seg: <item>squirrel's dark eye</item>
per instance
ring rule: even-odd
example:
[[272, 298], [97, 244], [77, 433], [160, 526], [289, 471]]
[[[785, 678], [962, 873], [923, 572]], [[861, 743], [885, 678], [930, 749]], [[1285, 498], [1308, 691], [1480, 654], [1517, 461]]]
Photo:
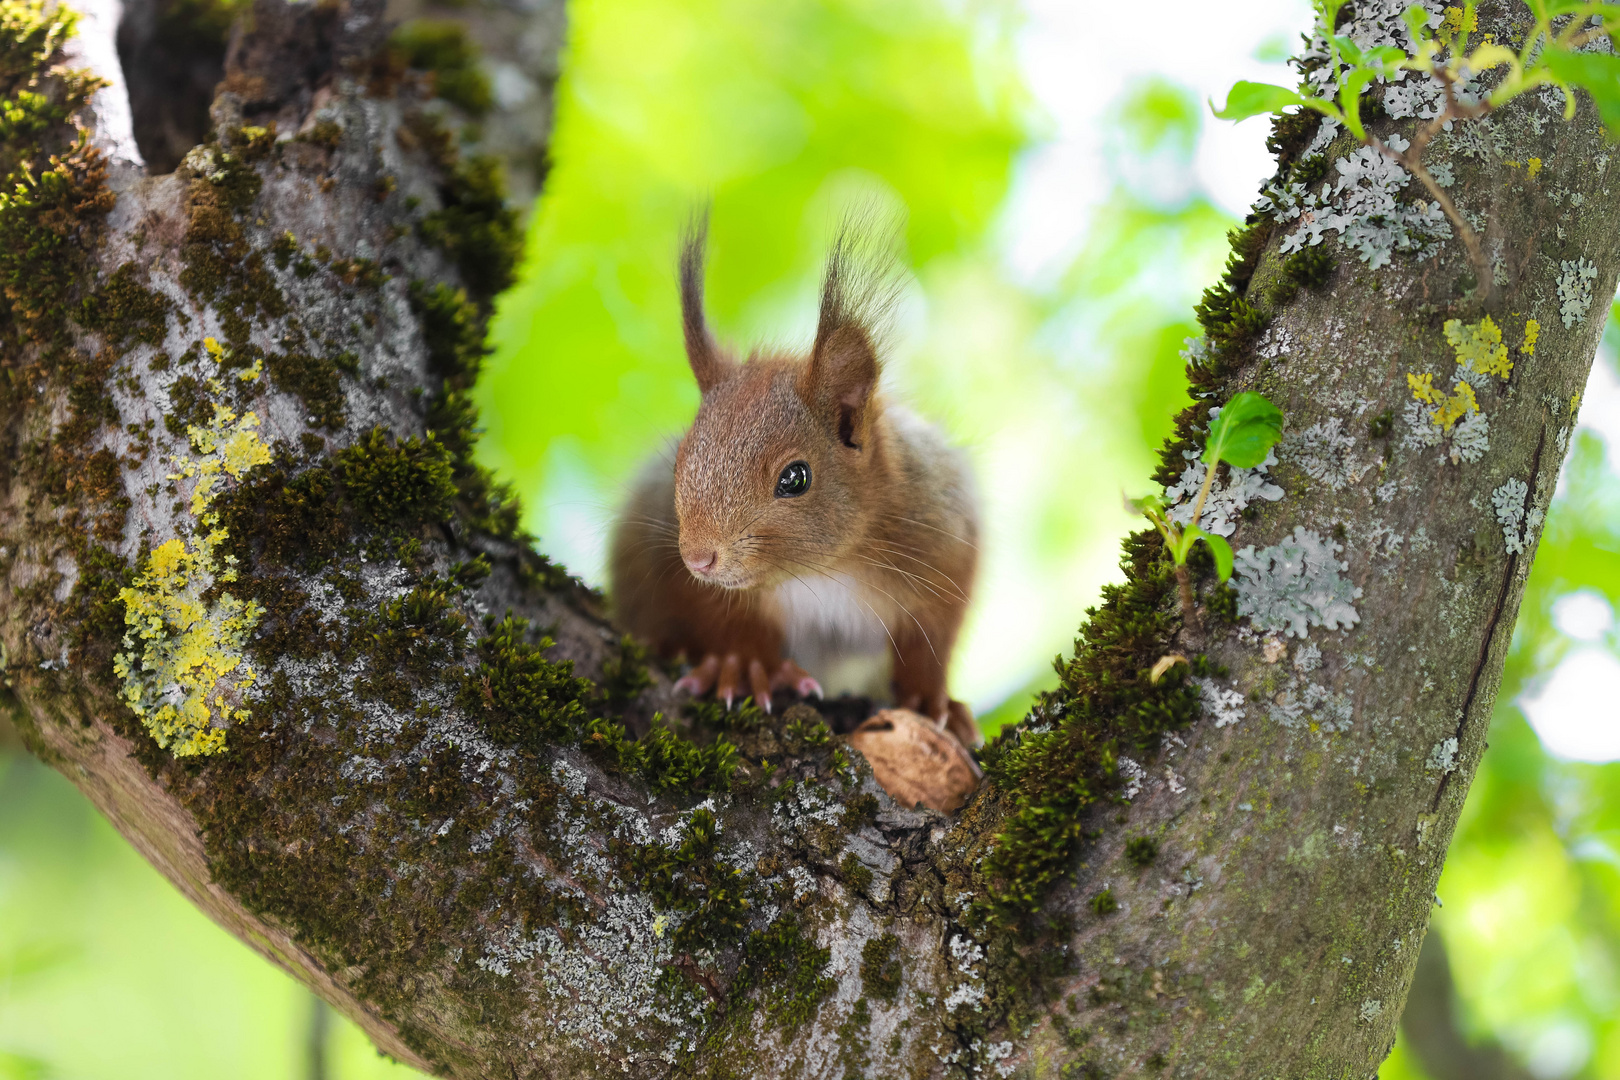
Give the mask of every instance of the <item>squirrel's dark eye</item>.
[[776, 497], [781, 498], [797, 497], [807, 491], [811, 482], [811, 471], [807, 462], [795, 461], [784, 468], [778, 479], [775, 492]]

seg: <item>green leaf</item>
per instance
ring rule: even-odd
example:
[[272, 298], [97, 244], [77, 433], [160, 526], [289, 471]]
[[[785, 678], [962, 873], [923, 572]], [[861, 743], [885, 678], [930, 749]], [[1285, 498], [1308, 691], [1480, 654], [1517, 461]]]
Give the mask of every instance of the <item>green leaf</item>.
[[1359, 116], [1359, 99], [1366, 86], [1380, 73], [1376, 70], [1368, 68], [1358, 68], [1345, 74], [1341, 79], [1340, 98], [1346, 126], [1358, 139], [1365, 140], [1365, 132]]
[[1543, 54], [1542, 61], [1553, 75], [1563, 83], [1587, 90], [1597, 107], [1604, 124], [1612, 135], [1620, 136], [1620, 57], [1602, 53], [1574, 53], [1559, 49], [1548, 49]]
[[1222, 409], [1211, 425], [1201, 460], [1212, 469], [1220, 460], [1238, 468], [1251, 468], [1260, 464], [1280, 437], [1283, 420], [1283, 414], [1263, 395], [1253, 392], [1243, 392], [1233, 397]]
[[1594, 3], [1589, 0], [1553, 0], [1553, 2], [1545, 4], [1545, 18], [1552, 19], [1566, 14], [1581, 13], [1602, 17], [1606, 19], [1620, 17], [1620, 5]]
[[1205, 532], [1200, 529], [1197, 535], [1209, 546], [1215, 562], [1220, 581], [1225, 582], [1230, 579], [1233, 568], [1233, 553], [1229, 544], [1223, 537]]
[[1350, 65], [1357, 65], [1361, 63], [1362, 57], [1361, 49], [1350, 37], [1343, 35], [1334, 35], [1333, 40], [1345, 62]]
[[1422, 5], [1412, 4], [1403, 13], [1403, 19], [1411, 34], [1414, 41], [1420, 43], [1430, 36], [1428, 26], [1429, 13]]
[[1216, 117], [1224, 120], [1239, 121], [1258, 115], [1280, 112], [1284, 108], [1291, 105], [1303, 105], [1314, 108], [1309, 101], [1296, 92], [1282, 86], [1238, 80], [1230, 89], [1225, 108], [1215, 109], [1211, 100], [1211, 108]]
[[1368, 52], [1365, 56], [1364, 62], [1368, 66], [1382, 69], [1381, 73], [1387, 77], [1395, 74], [1409, 57], [1405, 50], [1395, 46], [1383, 46]]

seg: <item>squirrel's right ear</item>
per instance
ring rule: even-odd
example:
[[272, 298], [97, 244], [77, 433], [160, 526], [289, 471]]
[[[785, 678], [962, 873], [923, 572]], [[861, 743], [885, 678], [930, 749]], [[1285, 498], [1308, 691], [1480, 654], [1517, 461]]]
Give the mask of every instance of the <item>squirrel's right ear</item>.
[[685, 345], [690, 365], [701, 392], [706, 395], [724, 378], [730, 366], [706, 325], [703, 300], [705, 252], [708, 220], [706, 211], [700, 215], [695, 215], [688, 227], [682, 244], [679, 271]]

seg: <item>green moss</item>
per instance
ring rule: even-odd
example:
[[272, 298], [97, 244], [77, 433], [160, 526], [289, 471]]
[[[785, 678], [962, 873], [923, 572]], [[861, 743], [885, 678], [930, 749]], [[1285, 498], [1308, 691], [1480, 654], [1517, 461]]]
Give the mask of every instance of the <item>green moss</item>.
[[864, 893], [868, 891], [874, 878], [872, 870], [864, 865], [853, 853], [846, 853], [839, 864], [840, 872], [845, 883], [856, 893]]
[[723, 739], [707, 746], [699, 746], [664, 726], [654, 726], [645, 737], [631, 744], [638, 751], [635, 756], [622, 758], [620, 768], [626, 772], [634, 771], [656, 791], [678, 791], [699, 793], [728, 790], [741, 758], [736, 746]]
[[1266, 141], [1267, 150], [1277, 159], [1279, 175], [1286, 175], [1291, 165], [1311, 142], [1321, 122], [1320, 116], [1309, 111], [1302, 110], [1292, 114], [1275, 115], [1271, 119], [1271, 132]]
[[24, 154], [13, 148], [3, 156], [15, 162], [0, 183], [0, 293], [6, 305], [5, 317], [14, 337], [36, 342], [57, 341], [63, 329], [68, 306], [88, 268], [85, 254], [92, 244], [92, 234], [116, 200], [105, 185], [106, 167], [98, 151], [82, 142], [62, 155]]
[[170, 433], [178, 438], [185, 438], [189, 427], [203, 425], [212, 414], [211, 399], [201, 381], [189, 374], [179, 376], [168, 389], [169, 407], [164, 414], [164, 426]]
[[329, 264], [329, 269], [345, 286], [378, 289], [389, 280], [390, 276], [381, 270], [375, 260], [363, 258], [333, 259]]
[[538, 750], [548, 744], [564, 741], [585, 727], [586, 715], [582, 701], [589, 692], [589, 684], [573, 676], [571, 663], [549, 661], [543, 654], [553, 643], [544, 637], [536, 645], [527, 641], [528, 621], [508, 616], [500, 621], [490, 620], [476, 646], [478, 665], [463, 677], [458, 700], [499, 742]]
[[1229, 582], [1216, 583], [1204, 596], [1204, 607], [1221, 625], [1235, 626], [1239, 618], [1237, 610], [1237, 592]]
[[423, 439], [412, 437], [394, 443], [380, 426], [373, 429], [366, 439], [336, 454], [335, 461], [349, 496], [364, 520], [377, 525], [413, 526], [450, 520], [456, 490], [449, 451], [430, 433]]
[[103, 83], [87, 72], [58, 68], [63, 44], [74, 32], [77, 15], [65, 7], [48, 8], [43, 3], [7, 2], [0, 5], [0, 191], [0, 285], [13, 333], [24, 340], [53, 341], [60, 334], [74, 286], [89, 273], [85, 254], [92, 245], [95, 229], [114, 202], [105, 185], [105, 164], [76, 127], [73, 117]]
[[487, 78], [477, 64], [478, 52], [460, 23], [447, 20], [419, 19], [402, 24], [392, 36], [388, 45], [403, 66], [432, 73], [434, 94], [476, 116], [486, 114], [493, 104], [492, 90]]
[[1329, 169], [1329, 160], [1326, 154], [1320, 152], [1296, 159], [1288, 175], [1288, 182], [1301, 184], [1308, 189], [1313, 188], [1327, 176]]
[[346, 418], [346, 399], [337, 362], [297, 349], [292, 349], [285, 353], [272, 352], [265, 355], [266, 369], [279, 388], [297, 395], [302, 401], [316, 425], [332, 431], [341, 430]]
[[1111, 889], [1105, 888], [1090, 899], [1088, 906], [1092, 912], [1100, 917], [1109, 915], [1118, 910], [1119, 905]]
[[274, 263], [279, 270], [286, 270], [292, 258], [300, 252], [300, 247], [296, 237], [291, 231], [285, 231], [272, 242], [270, 249]]
[[804, 935], [796, 919], [790, 915], [781, 915], [768, 929], [751, 934], [743, 949], [743, 960], [732, 988], [733, 1001], [740, 1001], [746, 995], [757, 992], [768, 1018], [785, 1029], [792, 1029], [810, 1021], [822, 1000], [836, 989], [836, 981], [823, 974], [831, 960], [830, 950], [818, 946]]
[[886, 933], [867, 941], [863, 947], [860, 971], [863, 995], [892, 1005], [897, 998], [902, 982], [902, 970], [898, 938], [893, 933]]
[[610, 708], [622, 708], [654, 684], [648, 666], [649, 650], [627, 634], [620, 639], [615, 655], [603, 662], [599, 684]]
[[441, 208], [425, 216], [418, 229], [425, 242], [445, 253], [456, 266], [470, 294], [485, 306], [511, 283], [523, 244], [516, 211], [506, 205], [504, 181], [495, 158], [476, 156], [465, 162], [457, 162], [440, 188]]
[[1322, 247], [1311, 247], [1295, 253], [1282, 261], [1278, 278], [1273, 282], [1269, 294], [1271, 301], [1276, 304], [1284, 304], [1292, 300], [1300, 288], [1313, 289], [1318, 288], [1327, 283], [1336, 265], [1333, 257]]
[[460, 657], [465, 646], [469, 628], [466, 616], [461, 613], [457, 602], [460, 589], [454, 582], [430, 575], [405, 594], [383, 602], [365, 622], [362, 632], [369, 637], [369, 649], [375, 666], [394, 674], [402, 672], [425, 677]]
[[1125, 855], [1128, 861], [1138, 867], [1145, 867], [1149, 865], [1157, 858], [1159, 847], [1157, 839], [1146, 836], [1140, 836], [1129, 839], [1125, 847]]
[[686, 914], [673, 936], [673, 946], [680, 952], [726, 948], [744, 937], [752, 911], [746, 892], [749, 883], [742, 871], [718, 858], [719, 824], [713, 812], [705, 807], [694, 810], [686, 822], [682, 841], [672, 850], [659, 844], [635, 845], [627, 856], [628, 869], [658, 909]]
[[[1187, 680], [1187, 668], [1178, 664], [1156, 684], [1148, 677], [1152, 666], [1167, 650], [1177, 626], [1173, 578], [1156, 534], [1138, 533], [1127, 539], [1126, 584], [1105, 587], [1102, 607], [1090, 610], [1072, 661], [1057, 663], [1061, 686], [1040, 699], [1033, 712], [1043, 731], [1021, 726], [996, 739], [981, 756], [987, 773], [1002, 793], [1009, 811], [981, 867], [982, 888], [973, 908], [976, 917], [993, 926], [1029, 928], [1047, 889], [1067, 871], [1085, 834], [1085, 809], [1116, 794], [1123, 785], [1117, 761], [1123, 755], [1147, 756], [1156, 750], [1161, 735], [1187, 726], [1201, 714], [1197, 689]], [[1200, 674], [1206, 669], [1201, 657], [1194, 664]]]
[[484, 343], [484, 323], [477, 306], [468, 299], [466, 291], [441, 283], [430, 287], [420, 280], [411, 282], [409, 293], [412, 308], [419, 318], [429, 357], [429, 370], [434, 376], [444, 379], [450, 389], [458, 391], [470, 389], [489, 350]]
[[725, 732], [753, 732], [775, 724], [772, 718], [748, 698], [730, 708], [720, 701], [711, 698], [701, 699], [689, 699], [683, 709], [683, 714], [695, 725], [709, 730]]
[[1240, 291], [1246, 288], [1258, 264], [1271, 230], [1270, 222], [1263, 220], [1239, 229], [1229, 230], [1227, 237], [1231, 248], [1222, 279], [1232, 288]]
[[252, 321], [282, 317], [288, 312], [287, 302], [264, 263], [263, 253], [248, 244], [244, 230], [236, 218], [254, 203], [262, 182], [255, 168], [213, 144], [195, 150], [186, 160], [195, 164], [186, 197], [187, 231], [181, 251], [181, 285], [219, 311], [226, 341], [237, 350], [247, 350]]
[[1265, 329], [1270, 317], [1243, 297], [1231, 283], [1224, 281], [1207, 289], [1195, 309], [1195, 315], [1205, 334], [1211, 354], [1224, 364], [1229, 364], [1237, 354]]
[[258, 557], [272, 566], [296, 566], [313, 570], [329, 562], [348, 538], [349, 528], [342, 519], [337, 496], [338, 482], [332, 470], [317, 467], [291, 477], [284, 465], [271, 470], [264, 470], [226, 499], [221, 519], [234, 542], [238, 559], [249, 566], [254, 553], [248, 545], [258, 541]]
[[81, 303], [78, 320], [85, 328], [101, 332], [113, 344], [124, 348], [135, 342], [153, 345], [161, 345], [166, 335], [168, 316], [174, 306], [168, 298], [145, 287], [136, 279], [137, 269], [133, 263], [125, 263]]

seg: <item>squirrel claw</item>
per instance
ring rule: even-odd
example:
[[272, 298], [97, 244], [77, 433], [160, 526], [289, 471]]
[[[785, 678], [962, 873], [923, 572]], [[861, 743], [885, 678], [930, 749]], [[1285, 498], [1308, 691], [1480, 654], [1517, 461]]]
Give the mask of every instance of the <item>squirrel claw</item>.
[[824, 692], [818, 681], [801, 667], [791, 660], [784, 660], [770, 682], [771, 689], [784, 688], [790, 689], [803, 699], [812, 695], [819, 699], [824, 698]]
[[739, 687], [741, 672], [741, 662], [737, 653], [729, 653], [719, 665], [719, 672], [716, 696], [725, 702], [727, 712], [731, 711]]
[[689, 672], [681, 677], [674, 685], [675, 690], [685, 689], [695, 696], [703, 696], [715, 682], [720, 669], [720, 658], [713, 654], [708, 654]]
[[754, 702], [767, 714], [771, 714], [771, 682], [761, 661], [757, 659], [750, 660], [748, 667], [748, 679]]

